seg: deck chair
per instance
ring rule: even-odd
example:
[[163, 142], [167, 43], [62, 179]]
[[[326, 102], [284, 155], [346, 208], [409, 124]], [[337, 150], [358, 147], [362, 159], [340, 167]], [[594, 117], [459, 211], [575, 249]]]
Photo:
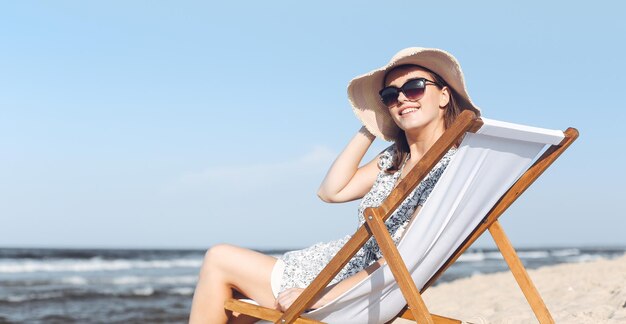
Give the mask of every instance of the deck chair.
[[[476, 117], [472, 112], [464, 111], [379, 207], [365, 209], [364, 214], [366, 221], [285, 313], [234, 299], [226, 301], [225, 309], [275, 323], [387, 323], [397, 318], [402, 318], [420, 323], [461, 323], [457, 320], [432, 314], [428, 310], [420, 294], [435, 282], [480, 235], [488, 229], [540, 323], [554, 323], [553, 319], [498, 221], [500, 216], [562, 153], [578, 136], [577, 129], [570, 128], [564, 131], [542, 129]], [[331, 302], [320, 308], [307, 312], [314, 299], [373, 234], [387, 263]], [[384, 222], [450, 148], [460, 142], [458, 149], [425, 203], [408, 228], [397, 246], [393, 243]]]

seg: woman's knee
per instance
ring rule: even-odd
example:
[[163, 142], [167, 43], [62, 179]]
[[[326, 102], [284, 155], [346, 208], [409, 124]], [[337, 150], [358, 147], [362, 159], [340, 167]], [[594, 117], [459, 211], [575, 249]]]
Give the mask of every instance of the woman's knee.
[[206, 253], [205, 252], [203, 267], [207, 267], [212, 268], [219, 267], [223, 266], [225, 262], [232, 258], [236, 247], [228, 244], [217, 244], [208, 249]]

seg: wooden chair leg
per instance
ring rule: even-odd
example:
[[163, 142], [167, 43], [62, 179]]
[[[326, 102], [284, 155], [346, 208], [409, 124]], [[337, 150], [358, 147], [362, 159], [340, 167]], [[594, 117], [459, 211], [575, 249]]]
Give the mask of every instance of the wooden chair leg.
[[509, 267], [514, 277], [531, 307], [536, 317], [540, 323], [554, 323], [554, 320], [528, 274], [521, 261], [517, 255], [511, 243], [508, 239], [498, 221], [494, 221], [489, 228], [490, 233]]
[[382, 219], [375, 215], [366, 215], [366, 221], [368, 226], [372, 232], [390, 269], [400, 288], [414, 316], [419, 323], [428, 324], [434, 324], [434, 321], [425, 304], [407, 268]]

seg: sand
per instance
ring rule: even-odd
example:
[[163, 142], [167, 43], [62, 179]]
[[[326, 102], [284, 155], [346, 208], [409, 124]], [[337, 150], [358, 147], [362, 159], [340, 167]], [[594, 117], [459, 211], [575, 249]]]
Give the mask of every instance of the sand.
[[[557, 323], [626, 323], [626, 255], [612, 260], [601, 259], [593, 261], [558, 265], [531, 270], [529, 274], [551, 313]], [[477, 275], [447, 283], [443, 283], [429, 289], [423, 295], [425, 302], [431, 313], [459, 319], [473, 323], [530, 323], [537, 322], [531, 309], [510, 272], [504, 272], [487, 275]]]

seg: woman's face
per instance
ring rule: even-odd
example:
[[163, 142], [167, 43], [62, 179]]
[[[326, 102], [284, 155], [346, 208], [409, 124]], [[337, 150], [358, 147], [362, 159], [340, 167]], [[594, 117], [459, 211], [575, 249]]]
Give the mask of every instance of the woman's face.
[[[443, 130], [444, 124], [445, 107], [449, 100], [449, 93], [447, 87], [440, 88], [428, 81], [424, 91], [424, 95], [420, 98], [416, 100], [410, 100], [401, 92], [399, 93], [398, 102], [389, 108], [389, 112], [396, 124], [407, 133], [421, 130], [434, 129], [441, 127]], [[431, 74], [417, 67], [403, 67], [390, 71], [387, 75], [385, 86], [391, 86], [400, 88], [409, 80], [419, 78], [424, 78], [431, 81], [435, 81]]]

